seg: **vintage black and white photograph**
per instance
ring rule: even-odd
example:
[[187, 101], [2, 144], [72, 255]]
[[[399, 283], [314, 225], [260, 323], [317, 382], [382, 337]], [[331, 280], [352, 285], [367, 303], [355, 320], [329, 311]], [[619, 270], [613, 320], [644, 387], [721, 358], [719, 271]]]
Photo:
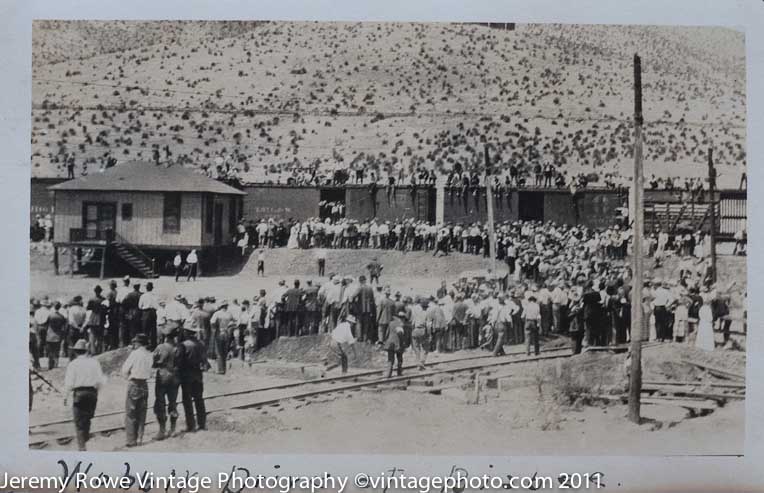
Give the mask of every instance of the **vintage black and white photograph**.
[[743, 454], [745, 437], [747, 304], [746, 60], [744, 31], [728, 27], [569, 24], [372, 22], [37, 20], [32, 25], [31, 188], [29, 247], [29, 448], [42, 450], [286, 454], [550, 455], [558, 456]]

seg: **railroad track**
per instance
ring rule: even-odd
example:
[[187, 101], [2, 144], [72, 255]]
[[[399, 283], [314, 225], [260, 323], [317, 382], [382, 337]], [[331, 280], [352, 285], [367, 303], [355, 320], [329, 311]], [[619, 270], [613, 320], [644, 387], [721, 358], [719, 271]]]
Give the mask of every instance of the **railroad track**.
[[[303, 400], [339, 392], [354, 391], [440, 375], [467, 372], [473, 373], [496, 367], [570, 357], [571, 353], [568, 347], [542, 350], [542, 355], [530, 357], [525, 357], [524, 353], [514, 353], [499, 357], [488, 355], [473, 356], [440, 361], [427, 364], [427, 370], [398, 377], [386, 378], [371, 378], [385, 373], [384, 369], [366, 371], [348, 375], [253, 388], [213, 395], [205, 397], [208, 415], [233, 410], [259, 408], [269, 406], [279, 406], [282, 402], [292, 400]], [[53, 442], [64, 445], [74, 439], [72, 419], [70, 418], [30, 425], [30, 438], [29, 447], [34, 448], [43, 448]], [[115, 411], [94, 415], [91, 431], [93, 435], [108, 435], [124, 428], [124, 411]], [[146, 424], [154, 424], [157, 420], [147, 415]], [[417, 369], [416, 365], [408, 365], [403, 368], [409, 371]], [[212, 400], [216, 405], [210, 406]]]

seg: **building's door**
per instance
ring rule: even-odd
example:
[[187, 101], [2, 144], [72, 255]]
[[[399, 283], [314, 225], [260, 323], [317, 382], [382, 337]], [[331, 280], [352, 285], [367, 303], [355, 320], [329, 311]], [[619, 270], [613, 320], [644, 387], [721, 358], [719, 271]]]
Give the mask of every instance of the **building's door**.
[[112, 240], [116, 225], [116, 204], [103, 202], [83, 202], [83, 221], [84, 239], [93, 241], [98, 240]]
[[214, 244], [219, 246], [222, 242], [223, 230], [223, 203], [215, 203], [214, 210]]
[[544, 193], [540, 192], [520, 192], [518, 199], [519, 199], [518, 210], [519, 219], [523, 221], [544, 221]]

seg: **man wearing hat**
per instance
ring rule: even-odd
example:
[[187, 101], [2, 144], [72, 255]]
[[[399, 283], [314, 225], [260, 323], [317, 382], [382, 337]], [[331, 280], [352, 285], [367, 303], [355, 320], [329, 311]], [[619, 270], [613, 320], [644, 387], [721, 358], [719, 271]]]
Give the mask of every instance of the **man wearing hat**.
[[157, 346], [153, 354], [153, 366], [156, 370], [155, 389], [155, 400], [153, 409], [159, 425], [159, 431], [155, 438], [157, 440], [163, 440], [166, 436], [166, 424], [168, 413], [170, 418], [170, 424], [169, 437], [174, 434], [178, 417], [177, 406], [178, 389], [180, 384], [177, 376], [175, 359], [176, 351], [176, 338], [180, 326], [172, 324], [168, 322], [162, 329], [163, 342]]
[[388, 373], [388, 378], [392, 378], [393, 369], [395, 361], [397, 360], [397, 377], [402, 375], [404, 344], [404, 321], [407, 314], [403, 311], [395, 314], [389, 324], [388, 331], [384, 344], [386, 350], [388, 355], [389, 368]]
[[148, 389], [147, 382], [151, 375], [154, 359], [152, 353], [147, 350], [148, 338], [145, 334], [138, 334], [132, 339], [133, 349], [121, 368], [121, 375], [128, 380], [125, 417], [126, 443], [127, 448], [136, 446], [142, 441], [147, 409], [148, 395]]
[[235, 322], [233, 314], [228, 310], [229, 304], [227, 300], [222, 300], [219, 305], [218, 309], [212, 316], [210, 320], [210, 324], [212, 331], [212, 340], [214, 341], [217, 365], [217, 374], [225, 374], [227, 367], [227, 359], [231, 337], [234, 328]]
[[122, 332], [123, 338], [121, 342], [122, 346], [127, 346], [135, 335], [139, 333], [141, 329], [141, 315], [139, 307], [139, 302], [141, 295], [141, 283], [135, 283], [132, 287], [132, 291], [126, 294], [122, 302], [122, 310], [125, 327]]
[[141, 325], [142, 333], [148, 336], [149, 343], [149, 347], [154, 348], [157, 342], [157, 311], [159, 308], [159, 301], [155, 293], [153, 293], [153, 283], [149, 281], [146, 285], [146, 292], [140, 296], [139, 304], [139, 308], [141, 312]]
[[72, 393], [72, 410], [75, 427], [78, 450], [82, 451], [86, 450], [86, 443], [89, 439], [90, 431], [90, 424], [95, 412], [99, 390], [106, 380], [99, 362], [87, 353], [88, 348], [87, 343], [84, 339], [80, 339], [74, 344], [72, 351], [77, 357], [67, 365], [64, 384], [65, 388], [64, 406], [68, 404], [68, 395]]
[[58, 361], [61, 348], [61, 343], [66, 337], [66, 331], [67, 319], [61, 312], [62, 306], [61, 302], [56, 302], [48, 317], [48, 328], [46, 332], [46, 350], [48, 358], [48, 370], [58, 367]]
[[358, 339], [367, 342], [371, 342], [377, 335], [374, 330], [377, 312], [374, 293], [373, 289], [366, 282], [366, 277], [362, 274], [359, 278], [360, 285], [351, 300], [354, 307], [350, 310], [360, 318], [360, 331]]
[[[348, 369], [348, 360], [346, 348], [354, 343], [355, 339], [353, 335], [354, 328], [357, 323], [355, 316], [348, 314], [335, 328], [332, 332], [330, 347], [332, 352], [338, 360], [343, 374], [347, 373]], [[335, 364], [329, 366], [327, 363], [327, 370], [334, 368], [339, 365]]]
[[92, 355], [96, 355], [101, 353], [103, 349], [103, 334], [105, 318], [105, 308], [103, 304], [104, 299], [101, 295], [102, 289], [98, 284], [94, 289], [94, 296], [87, 301], [86, 310], [86, 317], [85, 326], [89, 341], [89, 349]]
[[73, 352], [72, 348], [77, 341], [85, 338], [84, 325], [86, 316], [86, 312], [83, 306], [82, 296], [78, 295], [70, 301], [67, 316], [68, 331], [66, 347], [64, 351], [65, 355], [71, 359], [73, 359]]
[[197, 429], [202, 430], [206, 429], [206, 410], [203, 395], [203, 372], [210, 368], [206, 347], [198, 338], [203, 331], [201, 327], [194, 326], [184, 329], [185, 339], [177, 347], [177, 351], [175, 355], [175, 366], [177, 370], [177, 375], [182, 391], [182, 398], [187, 432], [192, 432]]
[[186, 304], [185, 298], [182, 295], [178, 294], [173, 299], [173, 300], [166, 304], [164, 311], [166, 321], [165, 322], [167, 330], [174, 329], [180, 330], [186, 321], [190, 319], [190, 314]]
[[392, 322], [394, 314], [399, 312], [395, 310], [395, 302], [390, 297], [391, 291], [389, 285], [384, 289], [384, 293], [377, 304], [377, 312], [376, 321], [378, 329], [377, 338], [379, 345], [387, 340], [389, 324]]
[[412, 345], [417, 361], [419, 369], [424, 370], [430, 343], [429, 339], [430, 335], [430, 329], [427, 323], [427, 309], [429, 302], [428, 298], [422, 297], [416, 303], [412, 304], [411, 310], [412, 340]]
[[50, 303], [47, 298], [47, 297], [33, 303], [34, 311], [33, 317], [34, 325], [34, 330], [37, 340], [37, 347], [36, 349], [39, 357], [45, 356], [45, 347], [46, 335], [48, 324], [48, 319], [50, 315]]

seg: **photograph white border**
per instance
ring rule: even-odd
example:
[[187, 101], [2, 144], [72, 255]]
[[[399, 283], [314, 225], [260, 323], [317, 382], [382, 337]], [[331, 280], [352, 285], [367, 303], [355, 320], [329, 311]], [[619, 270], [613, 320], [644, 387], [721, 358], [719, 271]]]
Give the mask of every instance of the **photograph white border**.
[[[763, 182], [760, 162], [764, 156], [764, 97], [760, 92], [764, 78], [764, 1], [758, 0], [618, 0], [555, 0], [471, 0], [457, 1], [415, 0], [377, 1], [345, 0], [212, 1], [166, 0], [159, 1], [53, 0], [19, 1], [3, 0], [0, 6], [0, 144], [0, 185], [3, 201], [0, 211], [3, 239], [0, 243], [0, 292], [4, 297], [0, 344], [0, 367], [4, 382], [0, 412], [3, 431], [0, 447], [0, 474], [7, 471], [17, 475], [61, 474], [60, 459], [71, 465], [80, 460], [93, 464], [93, 470], [119, 476], [124, 470], [124, 462], [129, 462], [134, 472], [146, 470], [159, 474], [190, 471], [212, 475], [238, 465], [260, 473], [353, 475], [358, 472], [375, 473], [394, 467], [405, 468], [408, 475], [448, 474], [454, 465], [466, 468], [470, 473], [555, 475], [561, 472], [603, 472], [606, 488], [624, 491], [747, 491], [764, 489], [764, 400], [760, 375], [764, 375], [763, 338], [758, 330], [764, 309], [759, 303], [764, 278], [756, 275], [761, 264], [756, 254], [762, 240], [757, 211], [763, 200], [756, 192]], [[749, 255], [748, 299], [754, 301], [749, 308], [745, 455], [741, 457], [718, 456], [572, 457], [459, 457], [459, 450], [443, 450], [440, 456], [308, 455], [289, 456], [226, 454], [85, 453], [33, 451], [28, 449], [27, 382], [27, 305], [29, 289], [28, 211], [30, 200], [31, 31], [33, 19], [218, 20], [284, 20], [457, 22], [471, 21], [488, 22], [680, 25], [709, 25], [733, 27], [744, 31], [747, 56], [747, 154], [749, 185]]]

